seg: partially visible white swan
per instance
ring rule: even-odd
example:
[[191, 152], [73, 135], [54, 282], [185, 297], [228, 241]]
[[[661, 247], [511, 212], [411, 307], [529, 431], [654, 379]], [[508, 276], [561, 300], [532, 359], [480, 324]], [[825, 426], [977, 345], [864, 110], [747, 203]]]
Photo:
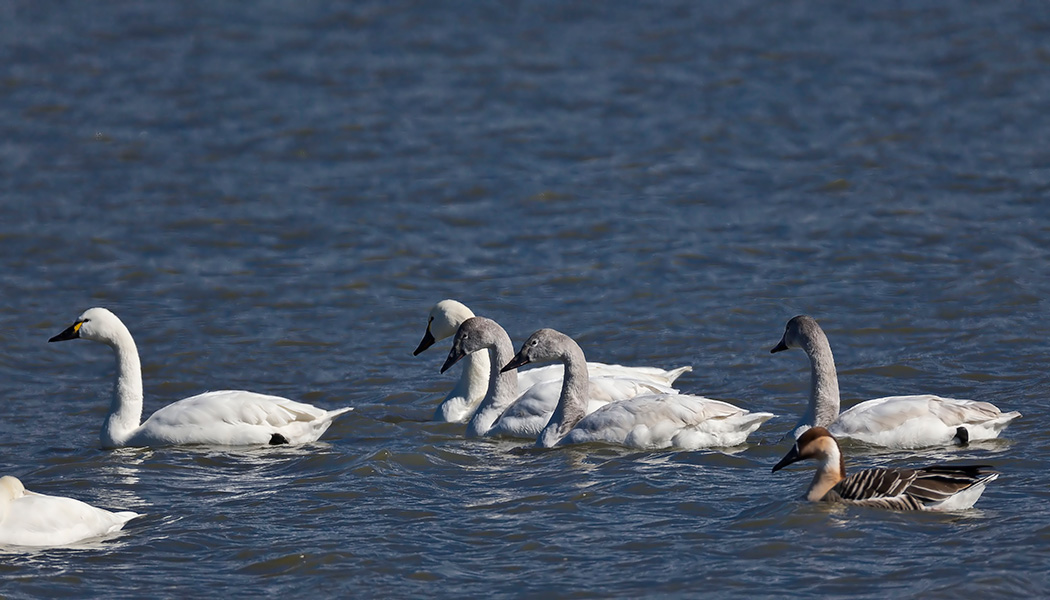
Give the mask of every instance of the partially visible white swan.
[[570, 337], [551, 329], [541, 329], [533, 334], [502, 370], [507, 371], [529, 363], [558, 360], [565, 365], [565, 376], [557, 409], [536, 441], [538, 447], [595, 442], [603, 442], [641, 449], [722, 447], [742, 444], [763, 422], [775, 416], [769, 413], [752, 413], [727, 403], [702, 397], [682, 394], [657, 394], [643, 395], [607, 404], [587, 416], [584, 407], [590, 384], [583, 351]]
[[0, 477], [0, 545], [8, 545], [34, 547], [48, 547], [65, 546], [103, 536], [118, 531], [130, 520], [140, 515], [130, 511], [112, 512], [98, 508], [72, 498], [45, 495], [27, 491], [20, 480], [12, 476]]
[[328, 429], [334, 418], [353, 409], [348, 407], [330, 411], [279, 397], [244, 391], [213, 391], [177, 401], [158, 410], [140, 425], [143, 405], [143, 389], [139, 356], [131, 333], [114, 314], [105, 308], [91, 308], [83, 313], [74, 324], [48, 341], [53, 342], [81, 338], [105, 343], [114, 350], [117, 362], [117, 374], [113, 399], [100, 435], [103, 448], [158, 446], [197, 444], [235, 446], [241, 445], [298, 444], [315, 441]]
[[[441, 369], [442, 373], [465, 357], [483, 353], [489, 354], [490, 374], [490, 385], [485, 397], [468, 423], [467, 435], [471, 437], [490, 435], [535, 438], [546, 425], [557, 406], [562, 382], [558, 380], [544, 381], [536, 384], [519, 394], [520, 387], [516, 368], [500, 373], [500, 365], [506, 364], [513, 355], [512, 343], [506, 331], [494, 321], [483, 317], [473, 317], [464, 321], [455, 335], [449, 354]], [[671, 388], [646, 381], [619, 377], [595, 377], [586, 400], [585, 412], [589, 413], [610, 402], [622, 400], [645, 393], [678, 394]]]
[[[435, 411], [434, 420], [448, 422], [466, 422], [471, 419], [489, 389], [490, 368], [488, 352], [476, 352], [463, 358], [464, 367], [460, 379]], [[436, 303], [430, 311], [427, 328], [422, 339], [413, 354], [418, 355], [440, 340], [454, 336], [464, 321], [475, 316], [470, 309], [458, 301], [447, 299]], [[654, 367], [630, 367], [591, 362], [587, 365], [590, 376], [624, 377], [670, 387], [679, 376], [693, 369], [689, 366], [681, 367], [670, 371]], [[563, 371], [556, 365], [518, 371], [518, 396], [524, 394], [526, 390], [541, 382], [554, 381], [560, 383]]]
[[811, 388], [808, 408], [790, 434], [796, 439], [809, 428], [818, 426], [827, 428], [834, 437], [853, 439], [872, 445], [895, 448], [915, 448], [996, 438], [1010, 422], [1022, 415], [1018, 412], [1003, 413], [993, 403], [947, 398], [932, 395], [893, 396], [864, 401], [839, 414], [840, 400], [836, 369], [830, 345], [824, 332], [813, 318], [800, 314], [787, 323], [782, 339], [770, 352], [774, 353], [793, 348], [802, 348], [811, 360]]

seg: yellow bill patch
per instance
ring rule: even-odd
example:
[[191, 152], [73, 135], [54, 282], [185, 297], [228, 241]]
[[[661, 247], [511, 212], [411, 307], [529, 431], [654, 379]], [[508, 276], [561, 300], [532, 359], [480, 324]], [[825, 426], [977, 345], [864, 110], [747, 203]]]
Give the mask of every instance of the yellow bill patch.
[[79, 332], [79, 330], [83, 324], [83, 321], [79, 321], [73, 325], [73, 331], [75, 332]]

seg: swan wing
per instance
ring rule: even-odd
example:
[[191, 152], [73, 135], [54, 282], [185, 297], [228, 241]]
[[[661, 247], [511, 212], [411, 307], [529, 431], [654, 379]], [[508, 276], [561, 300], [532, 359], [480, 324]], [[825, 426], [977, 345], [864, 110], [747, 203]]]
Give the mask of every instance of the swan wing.
[[774, 416], [768, 413], [752, 413], [728, 403], [699, 396], [679, 394], [649, 394], [606, 405], [583, 419], [562, 439], [561, 444], [583, 443], [600, 441], [639, 448], [663, 448], [672, 446], [690, 448], [739, 444], [763, 422]]
[[1003, 413], [991, 403], [947, 398], [931, 395], [911, 395], [879, 398], [862, 402], [843, 412], [829, 428], [833, 435], [851, 438], [880, 446], [910, 448], [950, 443], [957, 436], [959, 427], [966, 427], [968, 439], [973, 440], [994, 438], [1012, 420], [1019, 417], [1020, 413]]
[[[657, 367], [640, 366], [635, 367], [595, 362], [587, 362], [588, 374], [591, 379], [602, 377], [607, 377], [631, 379], [659, 385], [669, 387], [684, 373], [692, 371], [691, 365], [668, 370]], [[563, 377], [564, 367], [559, 364], [523, 369], [519, 369], [518, 373], [519, 383], [519, 390], [523, 391], [539, 383], [554, 380], [560, 381]]]
[[238, 390], [225, 390], [208, 392], [178, 401], [160, 409], [144, 422], [133, 438], [134, 442], [148, 441], [152, 443], [231, 445], [253, 445], [272, 443], [276, 433], [289, 443], [302, 443], [316, 440], [328, 427], [335, 417], [352, 409], [348, 407], [332, 411], [328, 411], [306, 404], [279, 397]]
[[[501, 416], [488, 434], [535, 439], [549, 421], [558, 404], [561, 392], [562, 382], [560, 378], [555, 380], [546, 380], [527, 389]], [[590, 394], [585, 414], [589, 414], [611, 402], [616, 402], [644, 394], [677, 394], [675, 390], [663, 385], [646, 381], [621, 377], [595, 377], [590, 380]]]

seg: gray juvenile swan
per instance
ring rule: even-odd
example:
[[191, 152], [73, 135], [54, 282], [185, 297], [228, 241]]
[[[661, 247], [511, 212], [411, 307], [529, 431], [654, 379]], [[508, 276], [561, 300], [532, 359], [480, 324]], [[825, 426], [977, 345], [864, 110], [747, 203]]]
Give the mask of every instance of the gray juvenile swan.
[[810, 501], [836, 502], [902, 511], [922, 510], [945, 511], [966, 509], [972, 507], [984, 491], [986, 484], [996, 479], [999, 474], [986, 465], [939, 465], [912, 469], [882, 468], [867, 470], [846, 476], [844, 460], [835, 438], [824, 427], [814, 427], [807, 430], [797, 441], [787, 455], [772, 468], [773, 473], [794, 462], [811, 458], [820, 462], [805, 497]]
[[542, 329], [531, 335], [515, 356], [501, 370], [506, 371], [534, 362], [560, 361], [564, 364], [565, 374], [558, 405], [550, 421], [537, 439], [538, 447], [594, 442], [601, 442], [642, 449], [657, 449], [671, 447], [688, 449], [739, 445], [764, 422], [775, 415], [768, 413], [752, 413], [727, 403], [702, 397], [682, 394], [648, 394], [608, 404], [589, 414], [585, 415], [585, 402], [590, 384], [583, 350], [568, 336], [551, 329]]
[[66, 546], [87, 540], [104, 536], [119, 530], [130, 520], [140, 515], [131, 511], [112, 512], [92, 506], [76, 499], [35, 493], [25, 489], [21, 481], [14, 476], [5, 476], [0, 479], [0, 545], [9, 545], [33, 547], [51, 547]]
[[996, 406], [987, 402], [946, 398], [933, 395], [916, 395], [885, 397], [864, 401], [839, 414], [840, 400], [836, 369], [830, 345], [825, 334], [813, 318], [800, 314], [787, 323], [782, 340], [769, 352], [774, 353], [793, 348], [803, 348], [811, 362], [811, 388], [808, 408], [791, 433], [796, 438], [812, 426], [826, 427], [835, 437], [853, 439], [872, 445], [895, 448], [914, 448], [996, 438], [1011, 421], [1021, 416], [1019, 412], [1002, 413]]
[[[488, 352], [475, 352], [466, 356], [462, 361], [464, 365], [460, 379], [435, 411], [434, 420], [448, 422], [469, 422], [489, 389], [490, 366]], [[430, 311], [426, 331], [413, 354], [418, 355], [439, 341], [454, 336], [464, 321], [475, 316], [469, 308], [456, 300], [446, 299], [435, 304]], [[631, 367], [588, 362], [588, 371], [592, 377], [602, 376], [623, 377], [670, 387], [680, 375], [693, 369], [688, 366], [667, 370], [654, 367]], [[524, 395], [527, 390], [540, 383], [551, 381], [560, 382], [562, 371], [556, 364], [552, 366], [522, 370], [518, 374], [518, 396]], [[557, 393], [556, 389], [549, 402], [556, 403]]]
[[353, 409], [348, 407], [330, 411], [279, 397], [238, 390], [213, 391], [177, 401], [158, 410], [140, 425], [143, 406], [143, 389], [140, 361], [135, 342], [125, 325], [108, 309], [95, 307], [87, 310], [69, 327], [48, 341], [55, 342], [81, 338], [103, 343], [113, 348], [117, 362], [117, 375], [112, 402], [100, 435], [103, 448], [163, 446], [197, 444], [232, 446], [276, 444], [297, 444], [315, 441], [328, 429], [334, 418]]
[[[468, 424], [467, 435], [471, 437], [489, 435], [535, 438], [548, 422], [557, 405], [561, 380], [542, 381], [521, 392], [517, 370], [511, 369], [501, 373], [499, 366], [507, 363], [513, 355], [513, 346], [506, 331], [494, 321], [483, 317], [472, 317], [462, 323], [454, 338], [449, 354], [441, 369], [442, 373], [462, 359], [479, 354], [488, 354], [490, 367], [489, 386], [485, 398], [474, 413]], [[634, 379], [602, 376], [594, 379], [587, 400], [586, 412], [591, 412], [610, 402], [626, 399], [644, 393], [658, 393], [677, 394], [672, 388]]]

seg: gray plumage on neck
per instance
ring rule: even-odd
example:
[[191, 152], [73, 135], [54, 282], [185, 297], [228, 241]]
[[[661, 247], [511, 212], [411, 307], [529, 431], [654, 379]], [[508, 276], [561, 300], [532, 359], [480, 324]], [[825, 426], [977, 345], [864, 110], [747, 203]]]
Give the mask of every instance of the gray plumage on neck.
[[453, 351], [469, 354], [473, 352], [488, 351], [490, 367], [489, 386], [486, 395], [468, 424], [467, 436], [481, 436], [487, 433], [499, 417], [517, 397], [517, 371], [513, 369], [502, 374], [499, 369], [510, 360], [513, 355], [512, 343], [506, 331], [493, 320], [482, 317], [473, 317], [463, 322], [459, 329], [453, 342]]
[[514, 361], [538, 362], [561, 361], [564, 365], [564, 375], [561, 393], [557, 407], [547, 425], [541, 432], [537, 441], [538, 447], [553, 447], [586, 415], [587, 400], [589, 396], [589, 378], [585, 355], [577, 343], [568, 336], [552, 329], [541, 329], [533, 334], [524, 344]]
[[806, 411], [791, 433], [796, 438], [807, 429], [811, 427], [827, 427], [838, 418], [840, 406], [840, 396], [834, 357], [827, 337], [815, 320], [805, 315], [793, 317], [787, 324], [783, 338], [774, 351], [790, 348], [800, 348], [805, 351], [811, 362], [811, 382], [809, 404]]

